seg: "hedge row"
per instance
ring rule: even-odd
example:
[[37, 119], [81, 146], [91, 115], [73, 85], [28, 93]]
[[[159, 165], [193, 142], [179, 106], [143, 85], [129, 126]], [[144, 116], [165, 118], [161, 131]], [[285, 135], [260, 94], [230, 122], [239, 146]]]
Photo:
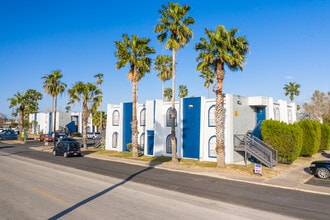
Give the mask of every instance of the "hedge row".
[[283, 122], [271, 120], [264, 120], [261, 126], [261, 133], [263, 141], [278, 151], [278, 156], [279, 162], [284, 163], [291, 163], [295, 160], [300, 156], [311, 156], [320, 150], [330, 150], [330, 126], [326, 124], [322, 124], [316, 121], [308, 120], [302, 120], [296, 123], [292, 124], [287, 124]]

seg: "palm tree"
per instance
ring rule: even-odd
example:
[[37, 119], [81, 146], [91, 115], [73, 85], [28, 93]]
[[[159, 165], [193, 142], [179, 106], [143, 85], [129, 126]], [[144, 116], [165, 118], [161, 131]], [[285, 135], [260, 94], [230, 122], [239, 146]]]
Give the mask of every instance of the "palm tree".
[[[99, 125], [98, 129], [100, 133], [101, 132], [103, 131], [103, 122], [102, 115], [103, 117], [102, 106], [102, 101], [103, 97], [102, 95], [98, 96], [100, 97], [100, 112], [99, 110], [100, 118]], [[101, 93], [102, 91], [102, 86], [104, 74], [100, 73], [97, 74], [93, 76], [96, 78], [97, 78], [96, 86], [97, 85], [101, 86], [100, 87]]]
[[[97, 85], [90, 83], [84, 83], [80, 81], [73, 85], [71, 89], [68, 90], [69, 99], [70, 99], [68, 103], [70, 105], [76, 102], [82, 102], [82, 110], [83, 132], [83, 144], [87, 149], [87, 129], [88, 119], [90, 115], [92, 109], [97, 109], [99, 102], [99, 97], [102, 93], [100, 89], [97, 88]], [[92, 103], [91, 107], [88, 103]]]
[[283, 88], [285, 91], [285, 96], [291, 95], [289, 97], [291, 102], [295, 101], [294, 100], [294, 96], [299, 96], [300, 92], [299, 90], [300, 86], [301, 85], [294, 82], [289, 82], [289, 84], [285, 84], [284, 88]]
[[189, 42], [193, 35], [192, 30], [188, 26], [196, 23], [192, 17], [186, 17], [191, 6], [186, 5], [182, 5], [181, 7], [179, 3], [175, 3], [169, 2], [168, 6], [164, 5], [162, 6], [162, 10], [159, 10], [160, 16], [160, 23], [155, 26], [154, 31], [160, 35], [157, 36], [158, 42], [162, 43], [166, 41], [166, 48], [172, 50], [172, 105], [170, 117], [171, 117], [171, 137], [172, 157], [172, 161], [177, 163], [178, 159], [176, 151], [177, 147], [176, 146], [175, 121], [176, 121], [175, 98], [175, 88], [176, 60], [176, 52], [185, 45]]
[[166, 88], [164, 91], [164, 97], [166, 98], [167, 102], [170, 102], [172, 98], [172, 89], [170, 88]]
[[179, 85], [179, 96], [180, 98], [184, 98], [184, 97], [188, 96], [188, 90], [186, 86], [184, 85]]
[[[56, 121], [57, 101], [57, 97], [58, 95], [63, 93], [65, 90], [67, 86], [65, 83], [60, 80], [62, 78], [62, 74], [60, 70], [53, 70], [51, 74], [46, 74], [41, 78], [45, 81], [43, 81], [43, 85], [44, 91], [50, 95], [52, 97], [53, 101], [52, 107], [53, 113], [53, 135], [55, 135], [56, 129]], [[55, 140], [54, 142], [54, 147], [55, 145]]]
[[30, 89], [25, 92], [21, 94], [22, 93], [18, 92], [12, 96], [14, 97], [8, 98], [9, 103], [10, 101], [9, 108], [17, 107], [15, 112], [19, 111], [19, 128], [21, 133], [23, 134], [24, 130], [24, 119], [27, 114], [38, 111], [38, 101], [42, 99], [42, 94], [33, 89]]
[[200, 77], [205, 79], [204, 85], [207, 89], [208, 93], [208, 98], [210, 98], [210, 88], [209, 90], [210, 85], [212, 85], [214, 81], [213, 72], [211, 71], [208, 70], [210, 69], [205, 69], [205, 70], [201, 72]]
[[132, 120], [131, 124], [132, 130], [132, 157], [137, 159], [138, 155], [138, 132], [137, 125], [138, 127], [137, 114], [137, 84], [140, 79], [144, 77], [145, 73], [150, 72], [151, 60], [148, 55], [156, 53], [154, 49], [148, 45], [151, 39], [145, 38], [138, 38], [138, 36], [132, 35], [131, 40], [128, 35], [125, 34], [122, 36], [124, 40], [115, 42], [117, 50], [116, 49], [115, 55], [118, 60], [116, 64], [117, 70], [127, 65], [129, 65], [128, 77], [132, 84]]
[[157, 56], [155, 61], [155, 65], [154, 69], [159, 72], [157, 75], [157, 76], [162, 82], [162, 100], [164, 100], [165, 81], [166, 81], [172, 78], [172, 60], [171, 56], [162, 55], [158, 55], [160, 56]]
[[224, 102], [225, 95], [223, 93], [223, 82], [225, 75], [225, 65], [231, 70], [243, 70], [243, 66], [247, 52], [249, 51], [248, 43], [245, 37], [234, 37], [238, 30], [239, 29], [232, 29], [227, 31], [224, 26], [218, 26], [215, 31], [205, 29], [206, 38], [201, 38], [199, 43], [196, 44], [195, 49], [200, 52], [196, 60], [198, 61], [197, 70], [202, 73], [213, 74], [208, 76], [211, 80], [216, 79], [217, 83], [214, 87], [214, 91], [216, 94], [215, 116], [216, 120], [216, 141], [217, 163], [217, 167], [225, 167], [224, 142], [224, 119], [225, 115]]
[[107, 114], [104, 112], [100, 113], [102, 112], [99, 111], [95, 112], [92, 116], [93, 125], [99, 127], [100, 127], [100, 122], [101, 124], [100, 118], [102, 114], [102, 124], [106, 124], [106, 122]]

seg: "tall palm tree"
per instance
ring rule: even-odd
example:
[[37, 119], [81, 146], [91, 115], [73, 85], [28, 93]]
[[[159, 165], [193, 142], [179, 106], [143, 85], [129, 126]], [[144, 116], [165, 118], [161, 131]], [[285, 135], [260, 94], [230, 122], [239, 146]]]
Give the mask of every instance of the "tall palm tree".
[[164, 5], [162, 6], [162, 10], [158, 10], [161, 16], [159, 20], [161, 22], [155, 26], [154, 31], [160, 35], [157, 36], [158, 42], [162, 43], [166, 41], [166, 48], [172, 50], [172, 107], [170, 117], [171, 115], [171, 136], [172, 158], [172, 162], [178, 162], [178, 159], [176, 151], [177, 147], [176, 146], [175, 121], [176, 121], [175, 98], [175, 94], [176, 56], [176, 52], [185, 45], [189, 42], [193, 35], [192, 31], [189, 27], [189, 25], [193, 25], [195, 22], [192, 17], [186, 17], [191, 7], [187, 5], [182, 5], [182, 7], [179, 3], [175, 3], [169, 2], [168, 6]]
[[284, 88], [283, 88], [285, 91], [285, 96], [291, 95], [289, 97], [291, 102], [295, 101], [294, 100], [294, 96], [299, 96], [300, 92], [299, 90], [300, 86], [301, 85], [294, 82], [289, 82], [289, 84], [285, 84]]
[[9, 108], [17, 107], [16, 110], [18, 110], [19, 114], [19, 128], [21, 133], [23, 134], [24, 130], [24, 117], [30, 113], [39, 111], [38, 110], [38, 101], [42, 99], [42, 94], [33, 89], [30, 89], [25, 92], [22, 93], [18, 92], [12, 97], [8, 99], [9, 103], [10, 101]]
[[[100, 111], [95, 112], [93, 115], [92, 113], [92, 117], [93, 125], [99, 127], [101, 122], [100, 121], [101, 114]], [[102, 124], [106, 124], [106, 122], [107, 114], [104, 112], [102, 112]]]
[[159, 55], [158, 57], [157, 55], [154, 65], [155, 65], [154, 69], [159, 72], [157, 75], [157, 76], [162, 82], [162, 100], [164, 100], [165, 81], [166, 81], [172, 78], [172, 60], [171, 56], [163, 55]]
[[[53, 135], [55, 135], [56, 129], [56, 121], [57, 101], [57, 97], [58, 95], [63, 93], [65, 90], [67, 86], [65, 83], [60, 80], [62, 77], [63, 76], [60, 70], [53, 70], [51, 74], [46, 74], [41, 78], [44, 80], [43, 83], [43, 87], [45, 92], [49, 94], [52, 97], [53, 101], [52, 99], [53, 105], [52, 103], [53, 117]], [[55, 140], [54, 142], [54, 147], [55, 145]]]
[[207, 69], [205, 69], [205, 70], [201, 72], [200, 77], [205, 79], [204, 85], [207, 89], [208, 93], [208, 98], [210, 98], [210, 91], [209, 87], [214, 83], [214, 79], [213, 75], [214, 75], [212, 71], [210, 71]]
[[180, 98], [184, 98], [184, 97], [188, 96], [188, 90], [186, 86], [184, 85], [179, 85], [179, 96]]
[[[102, 93], [101, 94], [99, 97], [100, 97], [100, 112], [99, 110], [100, 117], [100, 121], [98, 129], [99, 132], [102, 132], [103, 130], [103, 122], [102, 101], [103, 98]], [[96, 78], [97, 78], [96, 86], [97, 84], [98, 86], [99, 84], [101, 92], [103, 92], [102, 91], [102, 86], [104, 74], [103, 73], [99, 73], [93, 76]], [[103, 134], [102, 138], [104, 136]]]
[[217, 167], [225, 167], [224, 134], [224, 116], [225, 118], [224, 100], [225, 96], [223, 92], [223, 82], [225, 75], [225, 65], [231, 70], [243, 70], [243, 65], [245, 62], [246, 55], [249, 50], [248, 42], [245, 37], [234, 37], [238, 30], [239, 29], [232, 29], [227, 31], [224, 26], [218, 26], [215, 31], [205, 29], [206, 38], [201, 38], [199, 43], [196, 44], [195, 49], [200, 52], [197, 58], [198, 63], [197, 70], [203, 73], [212, 74], [207, 77], [217, 80], [217, 84], [213, 87], [216, 94], [215, 116], [216, 120], [216, 141], [217, 163]]
[[[69, 100], [68, 104], [70, 105], [75, 103], [78, 102], [82, 102], [82, 110], [83, 132], [83, 144], [87, 149], [87, 129], [88, 119], [90, 115], [92, 109], [97, 109], [97, 108], [99, 104], [99, 97], [102, 93], [100, 89], [98, 89], [97, 85], [90, 83], [84, 83], [80, 81], [73, 85], [71, 89], [68, 90]], [[88, 105], [92, 102], [91, 106]]]
[[137, 84], [140, 79], [144, 77], [145, 73], [150, 72], [151, 60], [148, 56], [155, 53], [155, 49], [149, 46], [150, 39], [146, 38], [140, 38], [136, 35], [132, 35], [131, 39], [126, 33], [122, 36], [124, 40], [115, 42], [116, 47], [117, 49], [115, 55], [118, 60], [116, 64], [117, 70], [127, 65], [129, 65], [128, 77], [132, 84], [132, 120], [131, 124], [132, 130], [132, 157], [137, 159], [138, 155], [138, 136], [137, 105]]
[[172, 99], [172, 89], [170, 88], [166, 88], [164, 91], [164, 97], [166, 98], [167, 102], [170, 102]]

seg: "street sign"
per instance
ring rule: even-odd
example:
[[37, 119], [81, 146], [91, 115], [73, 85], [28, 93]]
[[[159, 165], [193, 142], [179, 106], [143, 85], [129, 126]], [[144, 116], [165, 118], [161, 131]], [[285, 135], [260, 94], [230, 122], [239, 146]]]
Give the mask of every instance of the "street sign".
[[255, 174], [259, 174], [262, 175], [262, 164], [256, 163], [255, 162], [254, 168], [254, 172]]

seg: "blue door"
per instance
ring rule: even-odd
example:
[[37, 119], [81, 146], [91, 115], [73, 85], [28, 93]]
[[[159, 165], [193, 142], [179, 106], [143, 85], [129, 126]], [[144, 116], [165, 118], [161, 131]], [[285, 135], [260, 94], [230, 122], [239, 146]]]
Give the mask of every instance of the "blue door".
[[200, 149], [200, 123], [201, 117], [200, 119], [201, 111], [201, 99], [200, 97], [198, 98], [184, 98], [183, 101], [183, 157], [191, 158], [195, 158], [198, 159], [200, 155], [199, 153]]
[[251, 133], [252, 133], [252, 135], [260, 139], [261, 139], [261, 125], [262, 121], [266, 119], [265, 108], [266, 107], [256, 107], [256, 125], [254, 129], [253, 129]]
[[153, 155], [154, 149], [154, 131], [150, 130], [147, 130], [147, 154], [149, 155]]
[[256, 117], [257, 119], [256, 124], [258, 124], [262, 121], [265, 120], [266, 116], [265, 111], [265, 107], [256, 107]]

